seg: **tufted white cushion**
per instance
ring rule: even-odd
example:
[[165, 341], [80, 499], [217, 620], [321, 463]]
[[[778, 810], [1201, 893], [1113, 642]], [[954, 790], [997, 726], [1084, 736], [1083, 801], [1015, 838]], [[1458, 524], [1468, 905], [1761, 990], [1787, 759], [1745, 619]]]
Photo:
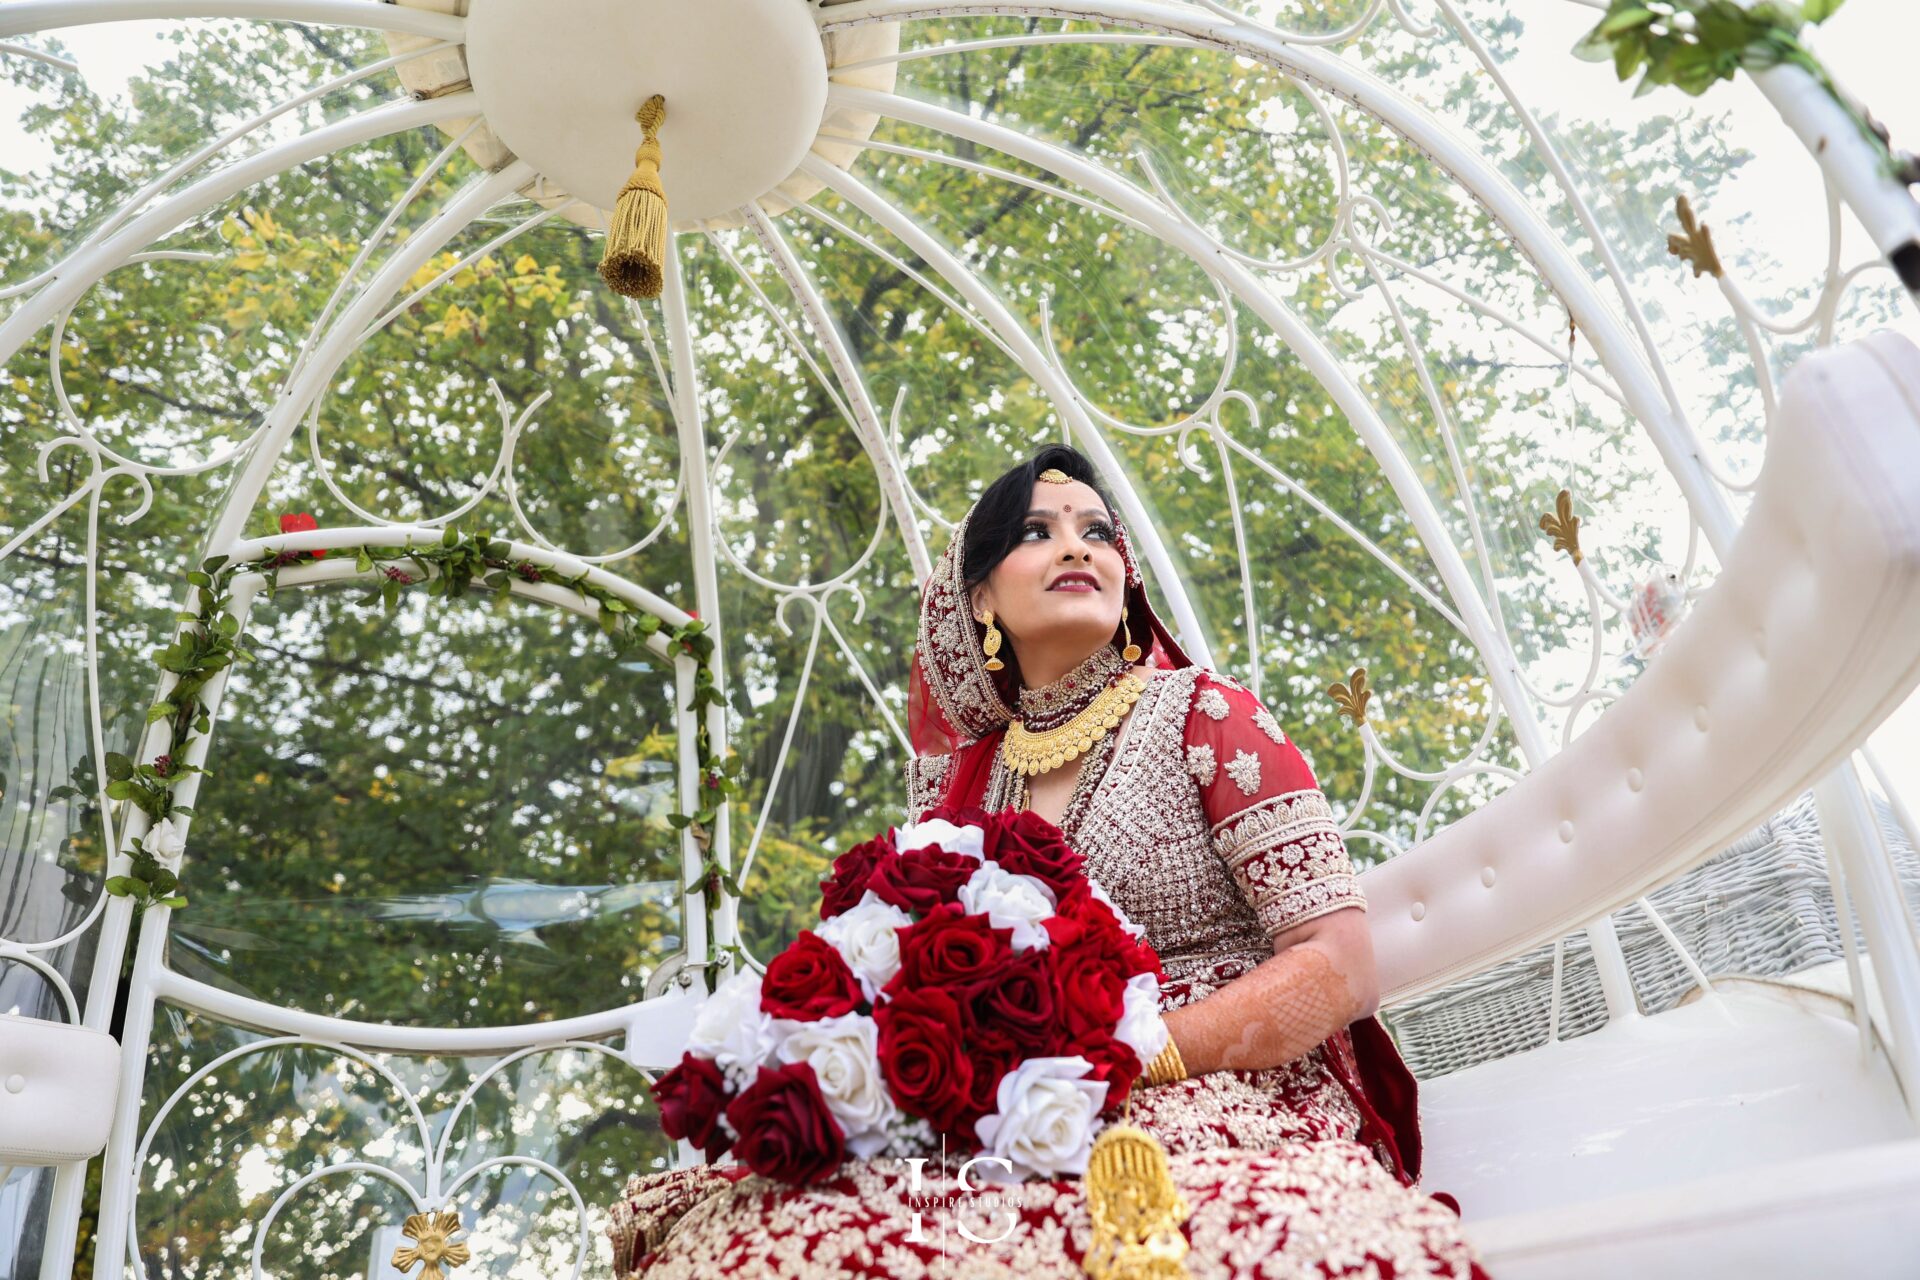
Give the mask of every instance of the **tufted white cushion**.
[[1575, 929], [1684, 871], [1759, 823], [1842, 760], [1920, 681], [1920, 350], [1895, 333], [1886, 333], [1806, 357], [1786, 379], [1754, 500], [1719, 577], [1631, 689], [1563, 751], [1481, 809], [1363, 877], [1384, 997], [1406, 996], [1465, 976]]
[[103, 1149], [112, 1122], [120, 1060], [120, 1045], [105, 1032], [64, 1023], [0, 1014], [0, 1166], [41, 1166], [91, 1158]]

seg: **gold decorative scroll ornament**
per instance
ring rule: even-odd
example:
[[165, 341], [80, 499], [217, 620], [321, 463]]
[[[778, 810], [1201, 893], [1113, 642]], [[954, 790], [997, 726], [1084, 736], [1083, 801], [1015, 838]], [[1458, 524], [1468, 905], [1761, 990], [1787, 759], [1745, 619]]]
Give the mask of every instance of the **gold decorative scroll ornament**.
[[1697, 221], [1688, 199], [1684, 194], [1676, 198], [1676, 212], [1683, 229], [1681, 233], [1669, 233], [1667, 241], [1668, 253], [1692, 265], [1694, 278], [1707, 273], [1719, 279], [1723, 272], [1708, 226]]
[[1363, 725], [1366, 720], [1368, 703], [1372, 695], [1365, 667], [1357, 667], [1352, 670], [1348, 683], [1334, 683], [1329, 686], [1328, 691], [1341, 713], [1352, 719], [1358, 725]]
[[1552, 537], [1554, 550], [1568, 551], [1577, 567], [1582, 561], [1583, 557], [1579, 541], [1580, 518], [1573, 513], [1571, 492], [1563, 488], [1556, 496], [1556, 512], [1541, 515], [1538, 526]]
[[451, 1211], [410, 1214], [402, 1228], [402, 1233], [416, 1241], [415, 1245], [396, 1248], [391, 1259], [391, 1266], [405, 1273], [417, 1263], [425, 1264], [418, 1280], [444, 1280], [443, 1266], [449, 1268], [469, 1262], [472, 1253], [466, 1244], [452, 1242], [450, 1237], [461, 1229], [459, 1214]]
[[649, 98], [634, 116], [643, 129], [643, 140], [635, 152], [635, 168], [618, 195], [608, 229], [603, 257], [599, 270], [604, 282], [617, 293], [634, 298], [657, 298], [662, 294], [668, 235], [667, 200], [659, 173], [663, 157], [657, 133], [665, 118], [665, 97], [657, 94]]

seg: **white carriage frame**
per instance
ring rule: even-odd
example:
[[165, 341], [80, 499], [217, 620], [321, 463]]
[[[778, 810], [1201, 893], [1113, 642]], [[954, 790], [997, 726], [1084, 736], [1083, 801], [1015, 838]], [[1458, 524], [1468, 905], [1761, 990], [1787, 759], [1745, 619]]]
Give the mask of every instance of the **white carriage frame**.
[[[894, 263], [985, 338], [1039, 387], [1073, 441], [1101, 466], [1195, 660], [1210, 664], [1199, 616], [1106, 435], [1170, 436], [1187, 467], [1203, 472], [1190, 437], [1204, 431], [1222, 474], [1242, 569], [1247, 563], [1236, 461], [1334, 521], [1462, 632], [1480, 655], [1493, 696], [1484, 732], [1468, 755], [1435, 772], [1411, 769], [1365, 724], [1365, 780], [1344, 825], [1348, 837], [1391, 841], [1357, 826], [1380, 766], [1444, 790], [1473, 773], [1509, 772], [1481, 758], [1503, 716], [1532, 769], [1556, 752], [1531, 708], [1567, 706], [1567, 735], [1583, 705], [1613, 696], [1597, 686], [1603, 624], [1626, 606], [1583, 562], [1578, 569], [1592, 620], [1591, 664], [1573, 694], [1551, 698], [1526, 682], [1490, 579], [1478, 583], [1404, 451], [1337, 356], [1262, 283], [1262, 275], [1307, 269], [1340, 247], [1363, 261], [1417, 367], [1462, 496], [1483, 576], [1493, 572], [1456, 432], [1390, 288], [1390, 273], [1422, 280], [1553, 356], [1560, 348], [1513, 317], [1373, 245], [1359, 227], [1330, 97], [1355, 106], [1407, 139], [1477, 199], [1566, 306], [1605, 374], [1568, 360], [1568, 373], [1621, 404], [1642, 427], [1679, 485], [1690, 512], [1689, 566], [1701, 536], [1723, 558], [1739, 526], [1728, 496], [1751, 485], [1715, 468], [1687, 418], [1623, 270], [1557, 150], [1451, 0], [1432, 0], [1436, 15], [1492, 78], [1596, 248], [1624, 320], [1529, 202], [1451, 128], [1370, 73], [1325, 52], [1382, 19], [1425, 32], [1397, 0], [1374, 0], [1344, 29], [1314, 34], [1276, 30], [1212, 0], [1071, 0], [1029, 4], [974, 0], [815, 0], [822, 34], [862, 24], [977, 14], [1095, 23], [1097, 31], [1047, 32], [906, 49], [838, 70], [980, 49], [1060, 42], [1166, 44], [1215, 50], [1266, 65], [1307, 96], [1334, 139], [1341, 191], [1336, 230], [1316, 250], [1288, 262], [1261, 261], [1225, 244], [1183, 211], [1143, 158], [1138, 182], [1044, 140], [908, 97], [835, 85], [829, 101], [950, 134], [1058, 177], [1055, 183], [913, 147], [846, 139], [1032, 186], [1158, 238], [1187, 256], [1221, 295], [1256, 314], [1327, 390], [1381, 468], [1431, 555], [1446, 594], [1434, 593], [1228, 428], [1222, 410], [1257, 408], [1232, 386], [1235, 350], [1203, 405], [1176, 423], [1143, 427], [1115, 420], [1076, 388], [1045, 323], [1030, 328], [925, 227], [851, 172], [810, 157], [803, 170], [928, 263], [929, 278], [821, 208], [799, 211]], [[462, 42], [463, 18], [365, 0], [18, 0], [0, 10], [0, 53], [48, 58], [6, 37], [90, 23], [217, 16], [370, 28], [433, 42], [341, 76], [234, 127], [143, 188], [68, 257], [0, 297], [27, 296], [0, 325], [0, 355], [53, 325], [52, 379], [68, 432], [41, 450], [82, 449], [93, 467], [83, 486], [0, 548], [3, 560], [80, 501], [88, 502], [88, 673], [95, 772], [105, 780], [92, 600], [101, 490], [117, 478], [139, 487], [145, 512], [154, 481], [245, 462], [204, 550], [242, 560], [264, 552], [428, 541], [499, 486], [525, 536], [513, 555], [593, 579], [635, 606], [676, 624], [688, 614], [604, 569], [655, 539], [685, 500], [697, 607], [715, 641], [712, 676], [724, 681], [718, 561], [779, 596], [813, 611], [799, 688], [763, 806], [738, 867], [743, 882], [763, 833], [824, 632], [862, 681], [902, 750], [903, 730], [832, 618], [835, 595], [865, 607], [853, 578], [894, 522], [918, 578], [932, 566], [917, 520], [947, 523], [910, 485], [900, 458], [901, 397], [885, 420], [807, 267], [761, 204], [740, 211], [828, 361], [825, 369], [720, 238], [711, 237], [856, 434], [881, 480], [882, 508], [872, 543], [850, 569], [822, 583], [781, 583], [752, 572], [718, 533], [707, 478], [739, 437], [729, 437], [709, 460], [679, 258], [668, 255], [665, 360], [647, 335], [662, 386], [669, 386], [682, 466], [673, 496], [649, 535], [618, 553], [570, 557], [539, 535], [516, 500], [512, 449], [541, 402], [516, 410], [501, 399], [502, 449], [485, 488], [458, 509], [408, 526], [384, 521], [251, 541], [241, 537], [273, 466], [306, 420], [318, 463], [317, 407], [344, 359], [371, 334], [480, 255], [565, 211], [551, 207], [510, 228], [395, 306], [387, 305], [414, 273], [487, 209], [537, 179], [517, 160], [462, 189], [362, 283], [355, 277], [403, 211], [465, 140], [455, 136], [366, 243], [327, 305], [260, 428], [237, 448], [188, 466], [153, 467], [111, 450], [73, 411], [60, 387], [61, 332], [75, 304], [113, 269], [155, 257], [144, 246], [264, 179], [359, 141], [479, 115], [472, 92], [382, 105], [254, 152], [166, 196], [160, 194], [301, 102]], [[277, 1034], [267, 1044], [315, 1043], [375, 1065], [365, 1052], [531, 1052], [625, 1036], [624, 1061], [662, 1066], [654, 1001], [559, 1022], [469, 1031], [381, 1026], [280, 1009], [169, 972], [161, 958], [169, 911], [150, 909], [138, 939], [116, 1119], [108, 1149], [99, 1258], [131, 1257], [135, 1180], [151, 1126], [135, 1147], [152, 1010], [159, 999]], [[1858, 215], [1883, 254], [1920, 235], [1912, 199], [1878, 172], [1877, 156], [1806, 74], [1786, 66], [1757, 76], [1761, 89], [1803, 140], [1842, 139], [1815, 151], [1827, 185], [1831, 248], [1819, 300], [1802, 319], [1766, 317], [1726, 275], [1718, 281], [1749, 347], [1767, 414], [1775, 407], [1765, 340], [1811, 330], [1826, 339], [1846, 288], [1881, 261], [1840, 262], [1842, 207]], [[133, 907], [103, 896], [72, 931], [42, 943], [0, 941], [0, 958], [33, 967], [85, 1026], [107, 1026]], [[1844, 768], [1818, 792], [1847, 865], [1873, 867], [1885, 853], [1859, 821], [1866, 795], [1855, 770]], [[1636, 1016], [1632, 985], [1608, 919], [1588, 925], [1611, 1019]], [[60, 1170], [42, 1277], [64, 1276], [85, 1170]], [[42, 955], [94, 926], [103, 930], [85, 1009]], [[719, 903], [711, 939], [697, 895], [688, 910], [687, 955], [710, 958], [738, 940], [737, 901]], [[285, 571], [283, 587], [354, 577], [350, 564], [332, 561]], [[692, 718], [679, 709], [681, 798], [693, 796]], [[1883, 919], [1866, 933], [1883, 973], [1905, 971], [1883, 949], [1901, 930]], [[516, 593], [584, 614], [581, 598], [561, 588], [515, 584]], [[131, 809], [132, 825], [117, 833], [103, 817], [112, 871], [146, 817]], [[431, 1159], [414, 1204], [431, 1208], [451, 1194]], [[693, 662], [656, 642], [653, 649], [674, 662], [681, 706], [693, 687]], [[713, 835], [718, 857], [731, 866], [733, 840], [723, 805]], [[1260, 651], [1250, 583], [1242, 573], [1249, 652]], [[707, 708], [709, 741], [725, 752], [724, 707]], [[1869, 758], [1916, 844], [1920, 834], [1883, 771]], [[1901, 1062], [1910, 1100], [1920, 1100], [1920, 1063]], [[689, 885], [700, 860], [683, 837]], [[1911, 1018], [1905, 1001], [1887, 1001], [1892, 1018]], [[1920, 1043], [1920, 1027], [1906, 1026], [1895, 1041]], [[353, 509], [320, 463], [323, 484]], [[1870, 894], [1862, 913], [1889, 909]]]

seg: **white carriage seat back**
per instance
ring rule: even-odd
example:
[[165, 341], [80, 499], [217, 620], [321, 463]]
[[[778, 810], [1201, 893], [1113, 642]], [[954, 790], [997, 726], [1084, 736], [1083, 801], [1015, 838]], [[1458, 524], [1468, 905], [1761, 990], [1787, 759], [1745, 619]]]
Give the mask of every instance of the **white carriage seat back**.
[[1564, 750], [1477, 811], [1363, 877], [1384, 999], [1403, 997], [1464, 977], [1574, 930], [1695, 865], [1774, 813], [1853, 750], [1920, 683], [1920, 349], [1895, 333], [1883, 333], [1802, 359], [1785, 381], [1754, 499], [1720, 575], [1633, 686]]
[[120, 1044], [105, 1032], [65, 1023], [13, 1015], [0, 1015], [0, 1166], [45, 1166], [89, 1159], [104, 1149], [113, 1117], [121, 1056]]

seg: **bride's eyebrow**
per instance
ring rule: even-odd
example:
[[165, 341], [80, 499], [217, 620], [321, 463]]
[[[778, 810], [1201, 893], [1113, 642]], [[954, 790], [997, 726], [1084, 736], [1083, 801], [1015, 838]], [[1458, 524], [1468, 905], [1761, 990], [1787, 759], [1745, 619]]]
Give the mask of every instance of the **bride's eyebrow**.
[[[1058, 518], [1058, 513], [1048, 509], [1032, 509], [1027, 513], [1026, 518], [1039, 518], [1051, 520]], [[1090, 508], [1080, 513], [1082, 519], [1091, 518], [1104, 521], [1108, 518], [1104, 512]]]

